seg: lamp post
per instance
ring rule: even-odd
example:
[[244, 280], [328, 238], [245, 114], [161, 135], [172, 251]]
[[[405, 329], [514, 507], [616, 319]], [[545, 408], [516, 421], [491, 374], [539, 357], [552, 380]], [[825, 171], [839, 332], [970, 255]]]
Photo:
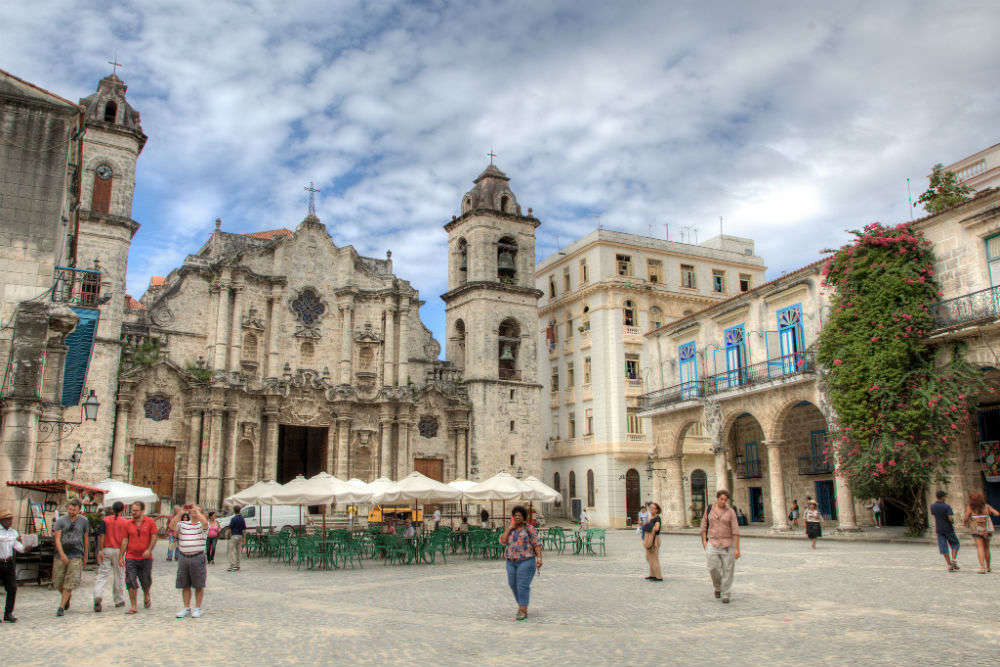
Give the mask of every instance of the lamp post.
[[75, 474], [83, 454], [83, 450], [81, 444], [78, 443], [75, 448], [69, 460], [71, 464], [71, 479], [75, 479]]

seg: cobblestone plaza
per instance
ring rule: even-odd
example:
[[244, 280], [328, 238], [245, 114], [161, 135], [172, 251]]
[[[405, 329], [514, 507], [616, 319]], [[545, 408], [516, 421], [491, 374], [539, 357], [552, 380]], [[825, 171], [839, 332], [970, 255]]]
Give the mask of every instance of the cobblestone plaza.
[[203, 619], [174, 619], [180, 597], [173, 587], [174, 565], [164, 561], [162, 544], [154, 571], [153, 608], [130, 617], [113, 608], [97, 615], [91, 609], [92, 570], [84, 573], [84, 583], [65, 618], [54, 617], [58, 596], [46, 587], [22, 586], [18, 593], [17, 625], [0, 625], [8, 665], [90, 664], [145, 665], [421, 664], [426, 665], [530, 664], [994, 664], [1000, 652], [997, 593], [1000, 573], [977, 575], [974, 548], [963, 542], [960, 573], [948, 574], [934, 545], [825, 541], [813, 552], [804, 540], [744, 539], [742, 558], [738, 562], [732, 603], [724, 606], [714, 599], [697, 536], [665, 535], [661, 552], [665, 582], [656, 585], [642, 580], [647, 572], [637, 536], [622, 530], [608, 534], [609, 556], [595, 557], [550, 554], [533, 586], [529, 620], [514, 622], [515, 607], [500, 563], [453, 557], [446, 564], [390, 567], [367, 560], [363, 569], [327, 572], [301, 570], [260, 560], [245, 560], [240, 573], [226, 573], [224, 552], [210, 573]]

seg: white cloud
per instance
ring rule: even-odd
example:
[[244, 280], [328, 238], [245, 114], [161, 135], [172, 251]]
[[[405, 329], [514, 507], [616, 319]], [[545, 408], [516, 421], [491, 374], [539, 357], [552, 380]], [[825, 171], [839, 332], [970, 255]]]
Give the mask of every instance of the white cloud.
[[449, 219], [493, 146], [522, 205], [541, 217], [538, 257], [601, 224], [638, 233], [695, 225], [702, 240], [715, 233], [722, 214], [727, 232], [755, 238], [773, 273], [812, 261], [820, 249], [841, 242], [844, 231], [872, 220], [908, 218], [905, 178], [917, 195], [933, 162], [949, 162], [997, 141], [995, 120], [1000, 109], [1000, 50], [994, 37], [1000, 25], [994, 3], [968, 3], [957, 13], [932, 2], [736, 4], [549, 2], [293, 2], [124, 2], [108, 6], [56, 0], [45, 3], [10, 3], [0, 9], [0, 66], [71, 99], [90, 93], [116, 50], [149, 141], [140, 161], [136, 216], [142, 223], [130, 262], [129, 289], [141, 293], [151, 273], [165, 273], [202, 244], [217, 216], [231, 232], [295, 226], [305, 212], [304, 184], [313, 179], [322, 190], [317, 204], [336, 241], [379, 256], [391, 247], [399, 276], [411, 280], [429, 302], [445, 288], [442, 223]]

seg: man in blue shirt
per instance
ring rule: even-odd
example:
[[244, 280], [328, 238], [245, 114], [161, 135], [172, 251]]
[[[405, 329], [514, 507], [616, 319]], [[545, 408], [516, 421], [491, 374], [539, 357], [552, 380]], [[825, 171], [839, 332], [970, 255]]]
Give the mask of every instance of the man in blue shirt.
[[937, 490], [936, 495], [937, 501], [930, 506], [930, 512], [934, 516], [939, 549], [947, 564], [947, 570], [951, 572], [959, 570], [957, 559], [957, 554], [960, 547], [960, 542], [954, 530], [954, 514], [951, 506], [944, 502], [947, 494], [942, 490]]
[[246, 528], [246, 523], [244, 518], [240, 512], [240, 508], [234, 508], [234, 514], [229, 523], [230, 535], [229, 547], [228, 551], [230, 566], [227, 570], [229, 572], [239, 571], [240, 567], [240, 554], [244, 535]]

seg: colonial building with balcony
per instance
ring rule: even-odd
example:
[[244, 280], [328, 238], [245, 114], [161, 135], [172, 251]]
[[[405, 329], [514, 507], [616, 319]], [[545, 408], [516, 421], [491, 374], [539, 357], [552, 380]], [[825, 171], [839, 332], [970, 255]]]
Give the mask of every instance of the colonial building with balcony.
[[[647, 460], [651, 444], [648, 421], [639, 415], [639, 396], [647, 391], [658, 370], [643, 346], [645, 332], [750, 289], [764, 280], [764, 262], [754, 254], [754, 241], [730, 236], [718, 237], [696, 245], [598, 229], [563, 248], [541, 262], [535, 273], [535, 285], [543, 294], [539, 307], [539, 376], [543, 384], [542, 425], [546, 446], [544, 462], [545, 481], [564, 494], [563, 514], [576, 517], [586, 507], [594, 525], [623, 526], [628, 518], [634, 520], [642, 501], [652, 499], [653, 467]], [[700, 463], [691, 469], [688, 487], [701, 500], [705, 495], [713, 459], [706, 440], [695, 428], [688, 431], [688, 449], [702, 449]]]
[[645, 351], [655, 366], [654, 380], [659, 388], [640, 397], [641, 416], [651, 418], [655, 496], [662, 500], [665, 523], [676, 526], [698, 524], [705, 502], [690, 502], [693, 470], [702, 451], [689, 449], [690, 430], [702, 428], [714, 459], [708, 488], [713, 495], [717, 488], [730, 489], [734, 503], [751, 524], [784, 529], [793, 499], [804, 509], [807, 497], [816, 499], [825, 517], [845, 528], [857, 527], [857, 517], [864, 514], [845, 483], [836, 478], [834, 457], [827, 454], [830, 408], [818, 381], [812, 350], [822, 326], [827, 301], [821, 286], [821, 260], [648, 333]]

